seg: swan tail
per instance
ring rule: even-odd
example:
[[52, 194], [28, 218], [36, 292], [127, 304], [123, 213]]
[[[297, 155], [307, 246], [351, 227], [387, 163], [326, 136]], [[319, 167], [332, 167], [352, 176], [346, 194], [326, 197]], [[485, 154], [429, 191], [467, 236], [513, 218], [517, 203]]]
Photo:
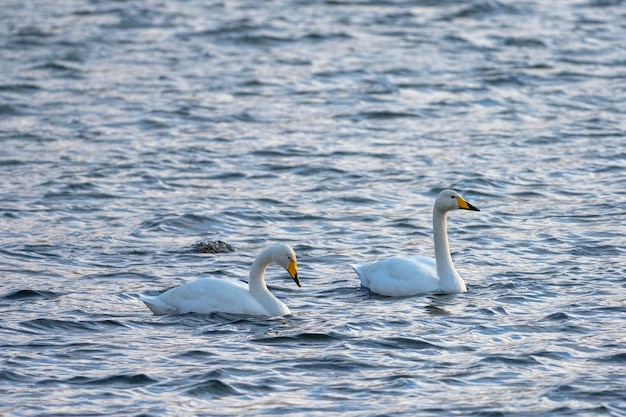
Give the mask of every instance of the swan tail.
[[140, 300], [145, 303], [148, 308], [156, 315], [161, 315], [174, 314], [178, 313], [178, 308], [172, 306], [164, 302], [157, 297], [140, 297]]
[[359, 265], [353, 264], [355, 265], [350, 265], [350, 266], [354, 271], [357, 275], [360, 281], [362, 286], [368, 288], [370, 287], [370, 283], [368, 278], [367, 277], [361, 269], [363, 265]]

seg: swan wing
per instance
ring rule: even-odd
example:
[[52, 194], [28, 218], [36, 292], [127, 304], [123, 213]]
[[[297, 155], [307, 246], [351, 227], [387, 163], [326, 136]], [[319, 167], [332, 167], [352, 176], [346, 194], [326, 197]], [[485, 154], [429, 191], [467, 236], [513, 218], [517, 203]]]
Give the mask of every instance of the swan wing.
[[363, 286], [368, 288], [375, 293], [388, 296], [409, 296], [424, 293], [435, 292], [440, 290], [440, 283], [436, 269], [436, 263], [434, 259], [420, 256], [412, 257], [398, 257], [390, 258], [376, 262], [353, 266]]
[[145, 297], [141, 300], [156, 314], [191, 313], [208, 314], [214, 312], [220, 312], [234, 314], [259, 315], [270, 315], [257, 299], [250, 294], [246, 285], [242, 283], [213, 278], [204, 278], [171, 289], [157, 297]]

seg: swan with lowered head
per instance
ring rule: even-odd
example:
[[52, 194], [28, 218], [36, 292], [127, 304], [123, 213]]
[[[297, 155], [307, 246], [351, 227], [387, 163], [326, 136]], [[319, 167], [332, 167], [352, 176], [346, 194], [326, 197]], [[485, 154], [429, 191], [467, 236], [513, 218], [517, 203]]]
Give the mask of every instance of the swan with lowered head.
[[465, 283], [456, 270], [452, 262], [447, 235], [447, 215], [450, 210], [461, 209], [476, 211], [481, 211], [469, 203], [458, 193], [452, 190], [445, 190], [440, 193], [435, 201], [433, 212], [433, 230], [435, 250], [435, 259], [421, 256], [403, 257], [395, 257], [375, 262], [352, 266], [364, 287], [375, 293], [388, 296], [409, 296], [424, 293], [462, 293], [467, 291]]
[[290, 314], [289, 308], [272, 294], [266, 286], [264, 276], [267, 268], [272, 262], [284, 267], [299, 288], [300, 284], [298, 277], [296, 254], [289, 245], [276, 245], [263, 250], [255, 259], [250, 270], [248, 286], [240, 282], [236, 282], [215, 278], [205, 278], [173, 288], [155, 297], [144, 297], [140, 298], [155, 315], [192, 313], [206, 314], [217, 312], [262, 316], [280, 316]]

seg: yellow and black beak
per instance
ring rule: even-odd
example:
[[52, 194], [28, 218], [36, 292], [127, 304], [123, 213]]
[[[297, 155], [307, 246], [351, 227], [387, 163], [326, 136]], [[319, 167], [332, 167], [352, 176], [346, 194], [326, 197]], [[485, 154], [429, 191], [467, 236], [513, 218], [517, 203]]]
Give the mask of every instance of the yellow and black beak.
[[291, 259], [288, 266], [286, 269], [287, 271], [298, 287], [301, 287], [298, 277], [297, 270], [297, 265], [296, 261], [292, 260]]
[[460, 197], [456, 197], [459, 209], [462, 209], [474, 211], [480, 211], [480, 210], [462, 198]]

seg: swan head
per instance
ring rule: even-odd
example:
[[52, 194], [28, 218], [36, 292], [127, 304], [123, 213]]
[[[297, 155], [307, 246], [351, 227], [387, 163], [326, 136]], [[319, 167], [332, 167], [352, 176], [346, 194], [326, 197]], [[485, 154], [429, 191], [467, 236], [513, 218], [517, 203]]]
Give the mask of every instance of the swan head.
[[462, 209], [474, 211], [480, 211], [480, 210], [465, 200], [460, 194], [453, 190], [442, 190], [438, 196], [435, 202], [435, 209], [440, 211], [445, 212], [457, 209]]
[[278, 245], [273, 247], [272, 254], [272, 261], [276, 263], [282, 267], [287, 271], [298, 287], [301, 287], [298, 277], [297, 270], [297, 262], [296, 255], [294, 251], [290, 246], [286, 245]]

